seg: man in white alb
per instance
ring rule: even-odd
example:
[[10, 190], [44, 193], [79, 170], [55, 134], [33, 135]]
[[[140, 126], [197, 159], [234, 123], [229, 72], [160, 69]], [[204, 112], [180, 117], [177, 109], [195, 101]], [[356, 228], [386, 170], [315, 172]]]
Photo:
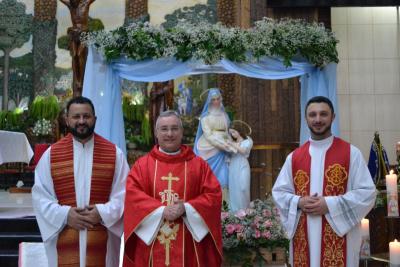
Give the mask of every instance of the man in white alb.
[[50, 267], [75, 266], [117, 267], [119, 263], [120, 238], [123, 230], [122, 216], [124, 207], [125, 187], [126, 178], [129, 168], [125, 157], [120, 149], [94, 132], [96, 119], [93, 104], [89, 99], [82, 97], [72, 98], [67, 105], [67, 124], [71, 133], [50, 147], [43, 155], [35, 171], [35, 183], [32, 189], [33, 206], [44, 243]]
[[360, 245], [361, 245], [360, 226], [361, 219], [368, 214], [374, 204], [376, 194], [375, 187], [365, 162], [359, 149], [348, 143], [331, 135], [331, 125], [335, 117], [333, 106], [329, 98], [318, 96], [309, 100], [306, 106], [305, 115], [311, 134], [310, 140], [289, 155], [274, 185], [272, 192], [274, 200], [280, 211], [282, 224], [283, 224], [291, 241], [290, 248], [290, 262], [292, 266], [317, 267], [321, 266], [350, 267], [358, 266]]

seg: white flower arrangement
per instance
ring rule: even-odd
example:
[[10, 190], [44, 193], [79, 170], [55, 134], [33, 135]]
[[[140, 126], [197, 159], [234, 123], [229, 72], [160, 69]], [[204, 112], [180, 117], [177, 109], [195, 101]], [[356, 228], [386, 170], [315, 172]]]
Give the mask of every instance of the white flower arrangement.
[[52, 126], [50, 121], [45, 119], [41, 119], [37, 121], [36, 122], [33, 129], [33, 134], [38, 137], [43, 136], [47, 136], [52, 134]]
[[88, 33], [82, 37], [83, 42], [89, 45], [93, 45], [109, 60], [125, 57], [135, 60], [154, 59], [165, 57], [174, 57], [178, 60], [186, 61], [191, 59], [200, 60], [207, 64], [213, 64], [224, 58], [237, 62], [252, 62], [264, 56], [282, 57], [286, 66], [290, 66], [292, 59], [298, 56], [305, 58], [314, 65], [321, 67], [331, 62], [338, 62], [338, 56], [336, 48], [338, 41], [332, 32], [319, 23], [308, 23], [303, 20], [295, 19], [286, 19], [276, 20], [265, 18], [256, 22], [254, 27], [249, 29], [231, 28], [226, 27], [219, 23], [215, 24], [204, 22], [195, 25], [184, 22], [179, 24], [175, 28], [165, 29], [160, 26], [153, 26], [146, 22], [133, 23], [128, 26], [111, 31], [100, 31]]

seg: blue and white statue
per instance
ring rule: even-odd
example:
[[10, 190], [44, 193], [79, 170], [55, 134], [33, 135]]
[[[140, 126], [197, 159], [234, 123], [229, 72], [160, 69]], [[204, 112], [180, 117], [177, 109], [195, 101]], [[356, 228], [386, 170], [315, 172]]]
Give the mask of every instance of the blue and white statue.
[[228, 188], [228, 166], [227, 161], [229, 152], [236, 153], [237, 149], [231, 144], [228, 129], [230, 121], [222, 103], [222, 98], [220, 90], [217, 88], [209, 89], [208, 96], [201, 114], [198, 129], [195, 140], [194, 149], [195, 154], [198, 155], [207, 161], [218, 180], [222, 188]]
[[193, 103], [192, 94], [192, 89], [185, 86], [185, 81], [181, 81], [183, 82], [178, 85], [179, 96], [178, 97], [178, 110], [181, 115], [190, 115], [192, 112]]

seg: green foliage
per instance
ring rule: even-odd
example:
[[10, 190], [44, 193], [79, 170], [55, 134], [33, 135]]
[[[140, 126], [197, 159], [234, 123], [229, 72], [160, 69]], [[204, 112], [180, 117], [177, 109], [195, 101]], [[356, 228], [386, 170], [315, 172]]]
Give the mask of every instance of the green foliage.
[[228, 259], [227, 260], [231, 267], [231, 265], [232, 265], [236, 266], [240, 264], [241, 267], [253, 267], [252, 250], [249, 248], [245, 246], [240, 246], [242, 247], [237, 247], [229, 250], [225, 249], [223, 250], [224, 252], [224, 259]]
[[161, 25], [166, 29], [177, 27], [178, 23], [183, 21], [188, 22], [195, 25], [203, 21], [206, 21], [210, 23], [217, 23], [216, 0], [208, 0], [206, 4], [197, 4], [193, 6], [189, 7], [184, 7], [176, 10], [171, 14], [167, 14], [165, 17], [165, 22]]
[[141, 134], [143, 138], [144, 144], [149, 145], [150, 145], [152, 137], [151, 133], [151, 129], [149, 120], [149, 116], [147, 112], [143, 119], [141, 126]]
[[69, 39], [68, 35], [65, 35], [58, 38], [58, 48], [60, 49], [69, 50]]
[[45, 97], [41, 96], [37, 96], [32, 103], [30, 109], [29, 108], [30, 114], [30, 116], [36, 121], [41, 119], [45, 119], [50, 121], [54, 121], [57, 118], [60, 111], [60, 107], [56, 96], [52, 95], [52, 96]]
[[[10, 68], [17, 68], [24, 71], [25, 72], [32, 72], [33, 67], [32, 69], [33, 56], [31, 52], [18, 57], [14, 57], [10, 56]], [[0, 67], [3, 68], [4, 66], [4, 56], [0, 57]]]
[[133, 104], [129, 95], [125, 94], [123, 95], [123, 99], [122, 106], [123, 114], [128, 123], [130, 122], [137, 121], [142, 121], [144, 116], [145, 108], [143, 104]]
[[11, 111], [0, 111], [0, 130], [16, 131], [20, 131], [21, 132], [25, 129], [24, 125], [23, 112], [21, 109], [17, 108], [15, 110]]
[[126, 57], [139, 61], [149, 59], [174, 57], [178, 60], [185, 61], [192, 59], [202, 61], [207, 64], [213, 64], [224, 58], [237, 62], [253, 62], [265, 56], [270, 57], [281, 57], [285, 66], [291, 66], [291, 60], [300, 57], [307, 59], [311, 64], [321, 67], [331, 62], [338, 62], [338, 55], [336, 49], [337, 40], [332, 32], [321, 24], [315, 23], [308, 23], [302, 20], [288, 19], [274, 20], [266, 18], [256, 22], [254, 27], [249, 29], [228, 28], [219, 23], [213, 24], [202, 22], [197, 24], [181, 23], [175, 27], [167, 29], [157, 26], [153, 26], [148, 23], [134, 23], [109, 32], [103, 31], [86, 34], [82, 40], [88, 45], [94, 45], [109, 60]]
[[97, 18], [93, 18], [89, 17], [88, 22], [88, 28], [90, 32], [103, 30], [104, 29], [104, 25], [102, 21], [101, 20]]
[[9, 80], [9, 88], [13, 88], [9, 92], [9, 97], [14, 100], [17, 105], [19, 105], [19, 103], [22, 99], [24, 97], [29, 97], [30, 99], [32, 92], [32, 73], [30, 72], [25, 72], [19, 69], [16, 69], [15, 72], [10, 73]]
[[21, 46], [28, 41], [31, 33], [32, 19], [32, 14], [25, 14], [26, 7], [24, 3], [18, 2], [15, 0], [2, 0], [0, 3], [0, 49], [4, 51], [9, 50], [10, 51]]
[[130, 141], [137, 144], [140, 149], [146, 149], [152, 143], [152, 138], [148, 112], [146, 108], [147, 107], [146, 103], [139, 104], [135, 103], [134, 98], [132, 94], [124, 93], [122, 103], [122, 108], [124, 117], [126, 132], [126, 138]]

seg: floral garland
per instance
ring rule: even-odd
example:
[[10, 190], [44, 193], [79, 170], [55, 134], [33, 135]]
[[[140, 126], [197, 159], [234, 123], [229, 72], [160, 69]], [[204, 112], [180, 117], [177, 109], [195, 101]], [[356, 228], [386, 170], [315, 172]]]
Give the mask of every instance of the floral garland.
[[133, 23], [128, 26], [118, 28], [111, 31], [101, 31], [88, 33], [81, 37], [85, 45], [94, 45], [109, 61], [123, 56], [137, 61], [167, 57], [173, 57], [184, 62], [191, 59], [202, 61], [207, 64], [213, 64], [224, 58], [237, 62], [255, 62], [260, 58], [264, 56], [283, 58], [284, 66], [291, 66], [291, 60], [299, 56], [306, 59], [315, 66], [321, 67], [331, 62], [338, 62], [338, 56], [336, 48], [338, 41], [332, 32], [324, 27], [322, 23], [308, 23], [303, 20], [295, 19], [287, 19], [275, 20], [264, 17], [262, 20], [255, 22], [255, 26], [249, 29], [233, 28], [226, 27], [219, 23], [213, 24], [203, 22], [197, 25], [182, 23], [172, 29], [165, 29], [160, 26], [153, 26], [146, 22]]

